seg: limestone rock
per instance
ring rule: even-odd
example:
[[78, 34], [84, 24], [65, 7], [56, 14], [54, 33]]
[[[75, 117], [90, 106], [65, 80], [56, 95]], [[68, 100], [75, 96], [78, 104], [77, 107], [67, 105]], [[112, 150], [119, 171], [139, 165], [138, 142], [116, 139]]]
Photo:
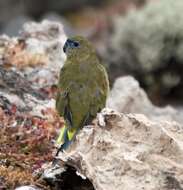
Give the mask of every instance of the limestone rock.
[[0, 100], [2, 103], [5, 98], [8, 101], [4, 101], [3, 106], [7, 106], [9, 104], [15, 104], [18, 108], [18, 110], [27, 111], [33, 114], [37, 115], [41, 115], [41, 110], [47, 108], [54, 108], [55, 101], [46, 95], [41, 90], [50, 89], [57, 83], [60, 70], [64, 63], [66, 57], [62, 49], [67, 37], [64, 32], [63, 26], [61, 23], [44, 20], [40, 23], [30, 22], [26, 23], [23, 27], [23, 29], [18, 37], [0, 36], [0, 62], [1, 66], [0, 71]]
[[95, 190], [109, 190], [113, 189], [120, 190], [139, 190], [144, 189], [149, 190], [160, 189], [162, 190], [183, 189], [183, 177], [182, 173], [183, 169], [183, 127], [174, 122], [163, 121], [161, 122], [155, 122], [148, 119], [143, 115], [139, 114], [125, 114], [106, 109], [104, 109], [101, 114], [106, 124], [104, 128], [98, 125], [98, 121], [94, 124], [86, 127], [78, 134], [76, 139], [68, 151], [60, 154], [59, 158], [63, 161], [65, 166], [69, 166], [74, 167], [81, 176], [84, 176], [92, 182]]
[[152, 104], [144, 90], [140, 87], [138, 82], [134, 78], [130, 76], [125, 76], [127, 77], [121, 77], [116, 80], [108, 98], [107, 103], [107, 107], [111, 108], [119, 112], [126, 113], [138, 113], [146, 115], [149, 118], [156, 121], [176, 121], [182, 123], [183, 123], [183, 112], [179, 110], [177, 110], [170, 106], [167, 106], [163, 108], [157, 107]]
[[63, 26], [61, 23], [44, 20], [40, 23], [32, 22], [25, 23], [23, 27], [22, 31], [20, 31], [20, 36], [16, 37], [9, 38], [8, 36], [4, 36], [0, 38], [1, 45], [0, 54], [1, 61], [3, 66], [9, 65], [13, 66], [26, 76], [30, 80], [38, 86], [53, 84], [57, 80], [60, 68], [62, 67], [66, 58], [64, 53], [62, 50], [67, 37], [64, 32]]

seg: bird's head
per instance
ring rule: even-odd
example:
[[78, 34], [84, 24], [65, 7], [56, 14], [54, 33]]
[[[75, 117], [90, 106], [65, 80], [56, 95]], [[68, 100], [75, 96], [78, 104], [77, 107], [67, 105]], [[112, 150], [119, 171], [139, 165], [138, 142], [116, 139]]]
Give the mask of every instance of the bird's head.
[[81, 36], [76, 36], [74, 37], [68, 38], [64, 45], [63, 50], [66, 53], [67, 57], [83, 60], [89, 58], [87, 57], [93, 54], [95, 54], [95, 50], [92, 46], [92, 45], [88, 40]]

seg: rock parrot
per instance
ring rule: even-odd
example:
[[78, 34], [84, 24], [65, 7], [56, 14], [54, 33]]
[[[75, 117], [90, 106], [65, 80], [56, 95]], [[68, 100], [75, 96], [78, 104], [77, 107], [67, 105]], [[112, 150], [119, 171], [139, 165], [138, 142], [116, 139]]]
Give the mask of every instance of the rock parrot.
[[98, 58], [94, 49], [89, 41], [83, 37], [79, 36], [68, 38], [62, 50], [66, 53], [67, 58], [61, 70], [58, 85], [58, 92], [56, 100], [56, 108], [60, 116], [64, 117], [65, 122], [65, 126], [61, 130], [61, 131], [56, 143], [60, 145], [59, 151], [67, 149], [70, 144], [75, 137], [79, 130], [85, 125], [89, 124], [101, 109], [105, 107], [107, 97], [109, 89], [109, 83], [107, 73], [105, 69], [100, 62]]

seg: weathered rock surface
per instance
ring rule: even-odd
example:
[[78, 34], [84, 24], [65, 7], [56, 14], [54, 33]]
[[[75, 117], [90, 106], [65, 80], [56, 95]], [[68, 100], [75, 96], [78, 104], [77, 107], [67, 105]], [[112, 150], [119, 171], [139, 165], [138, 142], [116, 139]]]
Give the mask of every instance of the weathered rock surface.
[[[143, 189], [148, 190], [153, 190], [157, 189], [166, 190], [170, 190], [174, 189], [179, 190], [183, 189], [183, 177], [182, 173], [183, 169], [183, 127], [174, 122], [163, 121], [161, 122], [155, 122], [148, 119], [143, 115], [139, 114], [124, 114], [106, 109], [104, 109], [101, 114], [98, 121], [94, 124], [84, 128], [77, 136], [75, 141], [67, 152], [62, 153], [58, 156], [64, 163], [64, 165], [70, 166], [75, 168], [80, 176], [84, 176], [90, 180], [96, 190], [109, 190], [113, 189], [120, 190], [139, 190]], [[103, 123], [105, 120], [105, 126], [101, 127], [98, 123]]]
[[[40, 23], [30, 22], [25, 24], [21, 33], [19, 37], [10, 38], [7, 36], [2, 36], [0, 39], [0, 62], [2, 66], [0, 69], [0, 91], [1, 99], [5, 98], [9, 102], [16, 105], [19, 110], [26, 111], [30, 111], [34, 114], [41, 115], [41, 109], [48, 107], [54, 107], [54, 100], [50, 100], [47, 96], [45, 96], [41, 89], [50, 88], [57, 83], [59, 73], [60, 69], [63, 65], [65, 59], [65, 55], [62, 50], [63, 45], [66, 39], [66, 36], [64, 32], [63, 27], [60, 23], [47, 21], [46, 20]], [[12, 67], [9, 69], [6, 67]]]
[[110, 95], [107, 102], [107, 107], [111, 108], [119, 112], [126, 113], [138, 113], [143, 114], [152, 120], [159, 121], [176, 121], [182, 123], [183, 123], [183, 112], [179, 110], [172, 108], [174, 107], [168, 106], [162, 108], [155, 106], [152, 104], [144, 90], [140, 87], [138, 81], [134, 79], [134, 78], [130, 76], [125, 76], [127, 77], [121, 77], [116, 80], [112, 89], [110, 93]]

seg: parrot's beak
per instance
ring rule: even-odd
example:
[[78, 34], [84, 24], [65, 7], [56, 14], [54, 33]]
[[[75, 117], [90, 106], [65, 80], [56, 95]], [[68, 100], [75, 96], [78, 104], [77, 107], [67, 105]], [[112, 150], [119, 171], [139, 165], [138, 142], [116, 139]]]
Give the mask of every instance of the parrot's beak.
[[64, 45], [63, 49], [64, 53], [66, 53], [68, 48], [72, 46], [73, 41], [69, 39], [68, 38]]
[[66, 41], [63, 48], [64, 53], [66, 53], [68, 46], [69, 46], [68, 41]]

